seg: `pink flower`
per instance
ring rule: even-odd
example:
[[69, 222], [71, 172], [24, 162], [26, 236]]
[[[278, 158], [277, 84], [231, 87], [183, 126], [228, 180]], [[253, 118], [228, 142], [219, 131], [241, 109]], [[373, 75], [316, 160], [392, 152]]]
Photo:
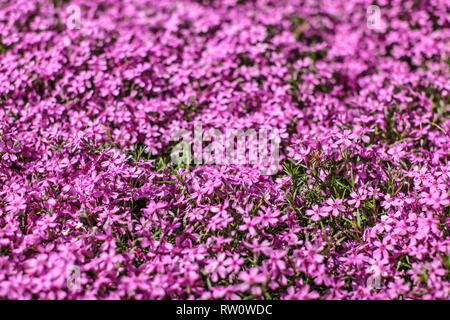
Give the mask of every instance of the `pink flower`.
[[238, 227], [238, 230], [242, 231], [246, 231], [247, 230], [251, 236], [253, 236], [257, 234], [256, 228], [255, 227], [259, 224], [260, 218], [258, 217], [244, 217], [243, 219], [244, 223]]
[[337, 131], [336, 136], [338, 139], [336, 142], [337, 146], [338, 145], [344, 144], [347, 148], [348, 147], [352, 145], [352, 140], [353, 140], [358, 136], [354, 134], [353, 134], [351, 130], [344, 130], [344, 132], [342, 133], [338, 132]]
[[327, 217], [329, 213], [329, 211], [322, 210], [316, 203], [315, 205], [313, 205], [311, 209], [306, 210], [306, 215], [311, 216], [311, 219], [315, 222], [317, 222], [320, 218], [321, 217]]
[[209, 263], [205, 268], [205, 272], [212, 275], [211, 276], [211, 280], [212, 282], [216, 282], [220, 279], [222, 279], [226, 277], [227, 273], [227, 269], [225, 264], [224, 263], [226, 257], [225, 253], [219, 253], [216, 258], [211, 259]]
[[423, 198], [419, 199], [419, 203], [429, 205], [435, 209], [437, 209], [442, 206], [443, 207], [447, 206], [450, 202], [448, 199], [448, 193], [445, 191], [443, 192], [435, 187], [431, 187], [429, 192], [425, 192], [425, 191], [420, 194]]
[[18, 194], [15, 193], [6, 198], [9, 204], [5, 206], [5, 210], [11, 214], [15, 214], [22, 210], [25, 210], [27, 206], [26, 203], [27, 203], [25, 199]]
[[340, 214], [339, 213], [345, 210], [345, 206], [341, 205], [342, 201], [343, 203], [342, 199], [338, 198], [337, 198], [334, 200], [330, 198], [328, 200], [327, 198], [326, 204], [328, 204], [328, 206], [323, 208], [324, 211], [327, 212], [332, 212], [332, 215], [336, 217]]
[[365, 200], [367, 196], [364, 191], [361, 195], [360, 192], [357, 193], [353, 191], [350, 195], [353, 198], [349, 200], [348, 199], [348, 204], [352, 205], [354, 204], [356, 208], [359, 208], [361, 203], [361, 201]]
[[388, 258], [389, 256], [388, 251], [392, 251], [394, 248], [392, 244], [390, 244], [390, 242], [387, 237], [384, 237], [382, 242], [381, 242], [378, 240], [374, 241], [374, 245], [378, 247], [379, 248], [374, 251], [374, 258], [377, 260], [384, 260]]
[[241, 267], [241, 265], [246, 261], [238, 254], [233, 254], [233, 256], [232, 257], [228, 257], [224, 262], [224, 265], [227, 266], [227, 271], [228, 273], [232, 272], [235, 273], [239, 271]]
[[267, 278], [267, 276], [260, 272], [261, 271], [257, 268], [251, 268], [247, 271], [241, 271], [239, 274], [239, 280], [243, 281], [245, 285], [249, 286], [250, 285], [258, 284], [262, 284], [266, 282]]
[[294, 300], [310, 300], [319, 298], [319, 294], [318, 292], [314, 290], [310, 291], [310, 286], [307, 284], [300, 286], [292, 286], [288, 287], [287, 291], [287, 295], [284, 296], [283, 299]]
[[390, 208], [394, 205], [394, 200], [396, 199], [391, 198], [390, 194], [386, 194], [384, 198], [385, 200], [381, 202], [381, 206], [385, 209], [386, 209], [386, 210]]

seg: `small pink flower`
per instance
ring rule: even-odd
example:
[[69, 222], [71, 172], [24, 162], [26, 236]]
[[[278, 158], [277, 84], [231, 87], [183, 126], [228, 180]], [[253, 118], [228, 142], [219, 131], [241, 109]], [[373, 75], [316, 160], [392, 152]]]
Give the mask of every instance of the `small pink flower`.
[[329, 212], [322, 210], [316, 203], [315, 206], [314, 204], [310, 210], [309, 208], [306, 212], [306, 215], [311, 216], [311, 219], [315, 222], [317, 222], [320, 218], [321, 217], [327, 217], [329, 214]]
[[342, 201], [343, 203], [342, 199], [338, 198], [337, 198], [334, 200], [330, 198], [328, 200], [327, 198], [326, 204], [328, 204], [328, 206], [323, 208], [324, 211], [327, 212], [332, 212], [332, 215], [336, 217], [340, 214], [339, 213], [345, 210], [345, 206], [341, 205]]
[[348, 200], [348, 204], [353, 205], [354, 203], [355, 207], [355, 208], [359, 208], [361, 203], [361, 201], [365, 200], [367, 196], [365, 193], [365, 192], [361, 194], [359, 192], [357, 193], [353, 191], [350, 195], [353, 198], [350, 200]]

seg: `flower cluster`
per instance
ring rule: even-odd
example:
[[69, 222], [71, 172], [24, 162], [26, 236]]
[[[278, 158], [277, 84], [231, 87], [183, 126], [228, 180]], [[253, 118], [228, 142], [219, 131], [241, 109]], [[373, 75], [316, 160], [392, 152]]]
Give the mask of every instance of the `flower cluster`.
[[[179, 0], [9, 0], [0, 2], [0, 298], [13, 299], [449, 299], [450, 284], [449, 195], [450, 97], [448, 36], [450, 3], [444, 0], [415, 1], [411, 0], [275, 0]], [[174, 164], [170, 157], [173, 135], [183, 129], [192, 132], [197, 121], [206, 129], [277, 129], [280, 135], [280, 170], [274, 175], [263, 175], [257, 164]], [[380, 6], [380, 28], [368, 28], [366, 9], [372, 5]], [[80, 7], [80, 24], [67, 28], [68, 6]]]

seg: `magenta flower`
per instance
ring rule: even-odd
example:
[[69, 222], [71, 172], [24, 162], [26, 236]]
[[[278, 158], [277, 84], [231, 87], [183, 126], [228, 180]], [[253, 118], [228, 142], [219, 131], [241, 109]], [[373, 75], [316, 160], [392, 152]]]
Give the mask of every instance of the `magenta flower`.
[[11, 214], [17, 214], [20, 210], [25, 210], [27, 206], [26, 203], [27, 203], [25, 199], [19, 195], [15, 193], [5, 198], [6, 202], [7, 200], [8, 205], [5, 206], [5, 210]]
[[352, 145], [352, 140], [354, 140], [357, 136], [354, 134], [353, 134], [351, 130], [344, 130], [344, 132], [342, 133], [338, 132], [337, 131], [336, 136], [338, 139], [336, 142], [337, 146], [338, 145], [344, 144], [347, 148], [348, 147]]
[[[443, 1], [382, 1], [380, 26], [371, 25], [364, 1], [334, 0], [319, 6], [313, 1], [82, 0], [60, 1], [5, 0], [0, 4], [0, 299], [136, 299], [350, 299], [448, 299], [450, 290], [448, 278], [448, 220], [450, 165], [449, 73], [448, 62], [448, 8]], [[67, 13], [70, 6], [79, 6], [82, 20], [74, 23]], [[241, 162], [223, 160], [230, 154]]]
[[233, 254], [233, 256], [231, 257], [229, 257], [224, 261], [224, 265], [227, 266], [227, 271], [228, 273], [233, 272], [231, 273], [236, 273], [241, 269], [241, 265], [246, 261], [238, 254]]
[[316, 222], [322, 217], [326, 217], [329, 215], [329, 211], [324, 210], [323, 208], [318, 208], [320, 207], [316, 204], [314, 205], [313, 205], [311, 209], [306, 210], [306, 215], [311, 216], [312, 221]]
[[363, 193], [362, 191], [362, 195], [359, 191], [358, 193], [353, 191], [350, 195], [353, 198], [349, 200], [348, 199], [348, 204], [353, 205], [355, 205], [355, 208], [359, 208], [361, 203], [361, 201], [365, 200], [367, 196], [364, 191]]
[[260, 284], [262, 284], [266, 282], [267, 276], [261, 273], [259, 269], [257, 268], [250, 268], [248, 272], [246, 271], [241, 271], [239, 274], [239, 280], [243, 281], [247, 288], [251, 285]]
[[325, 207], [322, 209], [326, 212], [331, 212], [334, 217], [336, 217], [340, 214], [339, 213], [344, 211], [346, 207], [340, 204], [343, 203], [342, 199], [338, 198], [337, 198], [334, 200], [330, 198], [328, 200], [327, 198], [326, 204], [329, 205]]
[[379, 248], [374, 251], [374, 257], [376, 260], [380, 260], [387, 259], [389, 255], [388, 252], [388, 251], [392, 251], [394, 248], [392, 244], [390, 242], [387, 237], [384, 237], [382, 242], [381, 242], [377, 240], [374, 241], [374, 244], [377, 248]]
[[212, 260], [205, 268], [205, 272], [211, 274], [211, 281], [216, 282], [220, 279], [222, 279], [226, 277], [227, 273], [227, 269], [224, 263], [226, 256], [224, 253], [219, 253], [216, 259], [212, 259]]

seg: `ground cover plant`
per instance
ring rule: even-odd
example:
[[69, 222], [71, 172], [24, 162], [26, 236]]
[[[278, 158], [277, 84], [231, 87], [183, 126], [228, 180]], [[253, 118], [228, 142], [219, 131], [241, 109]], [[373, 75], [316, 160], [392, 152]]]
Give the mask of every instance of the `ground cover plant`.
[[[367, 0], [243, 1], [145, 0], [1, 0], [0, 5], [0, 299], [448, 299], [450, 287], [449, 196], [450, 166], [448, 162], [450, 141], [449, 94], [449, 22], [450, 2], [443, 0]], [[172, 136], [182, 129], [192, 133], [196, 122], [206, 128], [262, 129], [278, 130], [280, 162], [274, 174], [263, 174], [259, 164], [175, 163], [171, 156], [175, 143]], [[375, 17], [368, 7], [378, 6], [380, 20]]]

